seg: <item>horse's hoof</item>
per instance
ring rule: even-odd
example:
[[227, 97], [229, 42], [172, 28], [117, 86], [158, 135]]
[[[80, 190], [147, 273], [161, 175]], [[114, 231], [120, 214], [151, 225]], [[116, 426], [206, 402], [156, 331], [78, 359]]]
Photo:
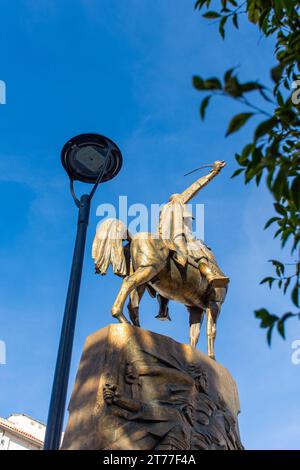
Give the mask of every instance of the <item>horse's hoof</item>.
[[216, 358], [214, 354], [209, 354], [208, 357], [213, 360], [216, 361]]
[[140, 323], [139, 320], [131, 318], [130, 317], [133, 326], [140, 327]]
[[118, 317], [118, 321], [121, 323], [131, 324], [129, 320], [127, 320], [127, 318], [122, 314], [121, 313]]
[[171, 321], [171, 319], [169, 315], [168, 316], [164, 316], [163, 314], [163, 316], [158, 314], [158, 315], [155, 316], [155, 318], [161, 321]]
[[132, 309], [131, 311], [130, 307], [128, 307], [128, 311], [130, 319], [133, 325], [137, 327], [140, 327], [139, 317], [138, 313], [138, 309]]

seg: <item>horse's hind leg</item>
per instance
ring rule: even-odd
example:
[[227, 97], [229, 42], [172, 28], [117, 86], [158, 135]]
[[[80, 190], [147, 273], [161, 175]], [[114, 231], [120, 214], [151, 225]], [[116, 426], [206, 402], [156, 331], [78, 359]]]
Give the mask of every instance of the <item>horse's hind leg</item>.
[[189, 314], [190, 336], [190, 344], [192, 347], [196, 347], [200, 334], [201, 325], [203, 320], [204, 310], [199, 307], [187, 307]]
[[131, 292], [134, 289], [148, 282], [158, 273], [162, 266], [149, 266], [147, 267], [140, 267], [132, 274], [124, 278], [121, 288], [113, 305], [112, 310], [112, 315], [120, 321], [118, 322], [128, 323], [128, 321], [123, 313], [123, 308], [127, 297]]
[[221, 302], [214, 301], [210, 301], [208, 306], [206, 310], [207, 320], [207, 334], [208, 352], [208, 356], [213, 359], [215, 359], [214, 346], [216, 335], [216, 325], [217, 321], [221, 308]]
[[160, 320], [163, 321], [167, 320], [171, 321], [171, 319], [169, 313], [169, 309], [168, 305], [169, 303], [169, 299], [165, 298], [159, 294], [158, 293], [157, 298], [159, 305], [159, 312], [156, 316], [155, 318]]
[[130, 319], [135, 326], [140, 327], [139, 316], [139, 309], [140, 301], [145, 291], [146, 286], [142, 285], [132, 290], [129, 296], [128, 310], [129, 312]]

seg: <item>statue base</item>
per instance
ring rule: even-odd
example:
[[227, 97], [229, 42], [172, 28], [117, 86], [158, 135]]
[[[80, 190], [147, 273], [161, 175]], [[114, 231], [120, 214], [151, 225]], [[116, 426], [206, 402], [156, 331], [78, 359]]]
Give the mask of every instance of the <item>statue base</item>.
[[222, 366], [191, 346], [179, 343], [168, 337], [126, 324], [113, 324], [90, 335], [86, 341], [69, 406], [69, 417], [62, 445], [63, 450], [213, 450], [230, 450], [243, 448], [240, 440], [237, 417], [239, 410], [239, 402], [236, 384], [229, 372]]

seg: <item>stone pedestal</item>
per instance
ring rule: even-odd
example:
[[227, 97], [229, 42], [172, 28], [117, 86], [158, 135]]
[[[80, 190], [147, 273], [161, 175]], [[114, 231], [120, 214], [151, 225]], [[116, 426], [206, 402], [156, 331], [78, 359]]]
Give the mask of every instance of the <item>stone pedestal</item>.
[[237, 418], [239, 411], [239, 401], [235, 382], [228, 371], [222, 366], [194, 348], [177, 342], [168, 337], [125, 324], [113, 324], [87, 337], [69, 406], [69, 418], [61, 449], [118, 450], [134, 450], [241, 449]]

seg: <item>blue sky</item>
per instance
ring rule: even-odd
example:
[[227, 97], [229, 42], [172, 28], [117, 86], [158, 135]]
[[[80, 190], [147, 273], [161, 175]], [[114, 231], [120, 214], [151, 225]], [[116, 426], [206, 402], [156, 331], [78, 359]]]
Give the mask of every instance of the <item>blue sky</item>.
[[[259, 284], [259, 280], [271, 272], [267, 259], [280, 257], [279, 249], [270, 232], [263, 232], [264, 221], [272, 214], [272, 201], [266, 190], [250, 185], [245, 187], [241, 179], [229, 179], [236, 166], [233, 156], [251, 135], [251, 127], [225, 140], [224, 135], [228, 119], [240, 109], [226, 101], [215, 102], [209, 109], [206, 122], [201, 124], [198, 113], [200, 95], [191, 87], [191, 76], [196, 73], [206, 76], [219, 75], [232, 66], [239, 65], [242, 77], [265, 79], [272, 64], [272, 44], [260, 38], [254, 28], [232, 31], [224, 43], [217, 35], [214, 27], [201, 20], [193, 8], [193, 1], [167, 0], [60, 0], [16, 0], [12, 2], [2, 0], [0, 38], [2, 44], [0, 78], [7, 84], [7, 105], [1, 105], [0, 188], [1, 213], [0, 252], [0, 338], [7, 344], [7, 364], [0, 366], [1, 391], [0, 416], [5, 417], [14, 412], [27, 413], [42, 421], [46, 420], [75, 233], [76, 211], [69, 194], [67, 178], [60, 164], [60, 148], [71, 136], [85, 132], [99, 132], [115, 140], [122, 150], [125, 165], [117, 178], [99, 188], [93, 204], [88, 237], [70, 383], [72, 387], [85, 337], [111, 322], [110, 309], [119, 286], [119, 280], [110, 274], [105, 278], [95, 277], [90, 252], [97, 221], [96, 206], [103, 202], [117, 203], [119, 195], [128, 195], [128, 203], [161, 203], [193, 181], [193, 175], [184, 179], [183, 174], [199, 165], [223, 158], [229, 163], [222, 175], [202, 191], [195, 202], [205, 203], [205, 240], [213, 248], [221, 266], [231, 279], [230, 290], [219, 321], [216, 345], [217, 358], [232, 374], [237, 381], [241, 404], [240, 426], [243, 443], [248, 449], [299, 449], [299, 367], [291, 363], [292, 341], [300, 338], [299, 325], [291, 321], [287, 326], [286, 342], [275, 336], [270, 350], [253, 314], [253, 310], [263, 306], [274, 312], [282, 313], [290, 309], [289, 299]], [[172, 322], [167, 324], [155, 321], [156, 303], [145, 297], [141, 309], [142, 327], [188, 342], [188, 318], [183, 306], [171, 304]], [[205, 331], [202, 331], [199, 348], [206, 352]]]

